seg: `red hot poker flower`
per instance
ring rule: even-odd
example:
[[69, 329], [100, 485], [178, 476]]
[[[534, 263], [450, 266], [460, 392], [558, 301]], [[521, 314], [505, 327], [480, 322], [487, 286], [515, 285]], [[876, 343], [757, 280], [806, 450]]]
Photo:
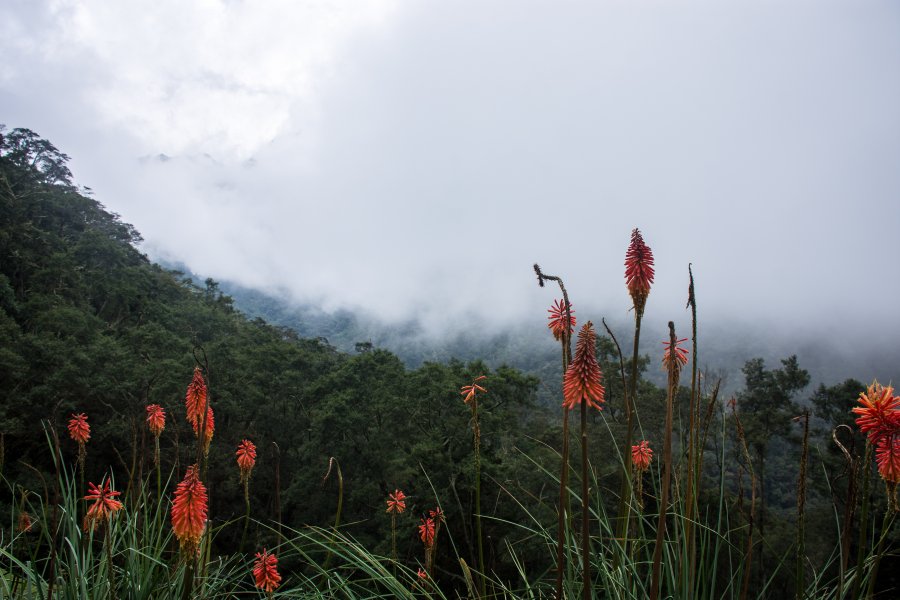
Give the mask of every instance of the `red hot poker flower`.
[[[565, 326], [566, 322], [566, 311], [562, 300], [555, 300], [554, 305], [547, 311], [550, 313], [548, 327], [557, 341], [561, 339], [566, 330]], [[576, 324], [576, 319], [574, 315], [574, 311], [571, 304], [569, 304], [569, 325], [568, 334], [572, 333]]]
[[[686, 341], [688, 338], [683, 338], [676, 341], [674, 354], [676, 363], [675, 368], [677, 372], [681, 371], [682, 367], [686, 365], [688, 361], [687, 356], [689, 352], [685, 349], [680, 347], [679, 344]], [[662, 342], [665, 347], [662, 363], [664, 370], [668, 369], [670, 361], [672, 357], [672, 352], [670, 346], [671, 342]]]
[[588, 406], [602, 411], [600, 403], [604, 402], [605, 392], [602, 382], [602, 373], [595, 354], [595, 340], [596, 336], [592, 322], [588, 321], [579, 332], [575, 356], [564, 376], [563, 388], [564, 400], [563, 405], [568, 409], [572, 409], [583, 401], [587, 402]]
[[654, 278], [654, 271], [653, 267], [654, 261], [652, 251], [644, 242], [639, 230], [635, 228], [631, 235], [631, 241], [626, 253], [625, 262], [625, 277], [627, 287], [632, 298], [635, 310], [639, 315], [643, 314], [644, 307]]
[[182, 482], [178, 484], [175, 491], [171, 517], [173, 529], [182, 549], [189, 554], [199, 552], [199, 543], [206, 524], [208, 513], [208, 498], [206, 489], [199, 477], [199, 468], [196, 464], [188, 467]]
[[256, 446], [249, 440], [244, 439], [239, 445], [236, 451], [236, 458], [239, 468], [242, 482], [249, 480], [251, 472], [255, 465], [256, 457]]
[[159, 404], [151, 404], [146, 407], [147, 416], [146, 421], [151, 432], [155, 437], [159, 438], [165, 427], [165, 411]]
[[861, 405], [852, 409], [853, 413], [857, 415], [856, 423], [862, 433], [867, 434], [868, 440], [875, 445], [880, 439], [895, 430], [898, 425], [897, 421], [900, 414], [900, 397], [893, 396], [893, 388], [889, 386], [885, 387], [876, 381], [868, 387], [866, 392], [861, 392], [858, 400]]
[[90, 427], [87, 421], [88, 417], [85, 413], [81, 413], [77, 414], [72, 414], [68, 422], [68, 429], [70, 437], [80, 445], [84, 445], [90, 439]]
[[[211, 406], [207, 406], [207, 414], [203, 439], [201, 440], [203, 448], [204, 454], [208, 454], [210, 444], [214, 434], [215, 426], [213, 411]], [[195, 420], [192, 425], [196, 436], [200, 439], [200, 428], [204, 426], [204, 423], [199, 418], [196, 422]]]
[[187, 389], [185, 400], [187, 416], [188, 421], [196, 428], [196, 422], [202, 418], [203, 409], [207, 402], [208, 388], [199, 367], [195, 367], [192, 380]]
[[418, 527], [420, 537], [426, 548], [431, 548], [434, 543], [435, 531], [435, 523], [433, 518], [427, 517], [429, 518], [422, 518], [421, 523]]
[[400, 514], [404, 512], [406, 508], [405, 500], [406, 498], [405, 494], [397, 488], [393, 493], [389, 494], [389, 498], [387, 501], [387, 507], [386, 512], [391, 513]]
[[267, 593], [270, 593], [280, 586], [281, 577], [277, 570], [277, 557], [273, 554], [264, 549], [262, 553], [256, 553], [256, 561], [253, 569], [253, 573], [256, 587], [262, 589]]
[[478, 382], [486, 379], [486, 376], [482, 375], [475, 378], [472, 384], [461, 387], [461, 395], [465, 396], [463, 401], [467, 404], [476, 398], [476, 392], [486, 393], [486, 389], [479, 385]]
[[876, 460], [879, 472], [885, 482], [895, 484], [900, 483], [900, 432], [896, 432], [883, 436], [878, 441], [876, 449]]
[[109, 480], [102, 482], [103, 488], [99, 487], [92, 483], [88, 483], [88, 495], [83, 498], [86, 500], [93, 500], [94, 502], [89, 508], [84, 518], [83, 525], [84, 532], [94, 529], [98, 523], [108, 521], [114, 513], [122, 508], [123, 504], [114, 498], [120, 495], [120, 492], [111, 490]]
[[651, 461], [653, 452], [652, 451], [647, 440], [642, 440], [636, 445], [632, 446], [632, 463], [635, 469], [640, 472], [648, 469]]

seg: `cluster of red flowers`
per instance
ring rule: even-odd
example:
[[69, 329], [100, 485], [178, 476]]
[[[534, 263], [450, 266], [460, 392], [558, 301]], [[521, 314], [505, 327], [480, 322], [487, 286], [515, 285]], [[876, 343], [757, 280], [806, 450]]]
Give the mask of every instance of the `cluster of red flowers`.
[[244, 439], [239, 445], [236, 451], [236, 458], [240, 473], [241, 483], [248, 482], [251, 472], [255, 465], [256, 459], [256, 446], [249, 440]]
[[866, 434], [868, 441], [875, 447], [877, 464], [881, 477], [887, 482], [893, 484], [900, 483], [900, 397], [893, 395], [893, 387], [883, 386], [876, 381], [858, 396], [860, 405], [851, 411], [858, 416], [856, 422], [862, 433]]
[[387, 501], [387, 506], [386, 513], [400, 514], [404, 512], [406, 508], [406, 502], [405, 504], [406, 495], [401, 490], [397, 489], [389, 495], [389, 499]]
[[174, 495], [171, 517], [173, 529], [182, 549], [188, 554], [198, 553], [200, 540], [205, 528], [208, 514], [208, 500], [207, 491], [199, 476], [199, 467], [195, 464], [188, 468], [182, 481], [177, 485]]
[[632, 465], [636, 471], [641, 472], [648, 469], [651, 461], [653, 453], [647, 440], [642, 440], [636, 445], [632, 446]]
[[476, 398], [476, 393], [479, 392], [486, 393], [486, 389], [479, 385], [478, 382], [486, 379], [486, 376], [483, 375], [476, 377], [471, 385], [466, 385], [461, 387], [461, 393], [464, 397], [464, 401], [467, 405]]
[[688, 361], [687, 356], [689, 352], [685, 349], [680, 347], [679, 344], [686, 341], [688, 338], [683, 338], [676, 341], [673, 354], [671, 346], [671, 342], [662, 342], [665, 347], [662, 363], [665, 370], [667, 371], [674, 356], [675, 363], [674, 367], [677, 372], [681, 371], [682, 367], [686, 365]]
[[422, 517], [418, 526], [420, 538], [427, 549], [431, 549], [434, 545], [437, 532], [444, 517], [441, 507], [436, 507], [428, 512], [428, 516]]
[[159, 404], [151, 404], [146, 407], [147, 416], [146, 420], [151, 433], [157, 438], [159, 438], [165, 427], [165, 411]]
[[89, 508], [84, 518], [83, 527], [85, 532], [94, 529], [99, 522], [101, 524], [108, 521], [116, 511], [122, 509], [123, 504], [114, 498], [122, 493], [111, 490], [110, 481], [106, 480], [105, 482], [101, 482], [102, 487], [95, 486], [92, 482], [88, 484], [88, 495], [83, 498], [86, 500], [94, 500], [93, 504]]
[[564, 400], [563, 405], [568, 409], [572, 409], [583, 401], [587, 402], [588, 406], [600, 410], [602, 409], [600, 403], [604, 402], [605, 392], [602, 382], [602, 373], [595, 354], [595, 344], [596, 336], [592, 322], [588, 321], [579, 332], [575, 355], [564, 376], [563, 389]]
[[[548, 327], [555, 338], [558, 342], [566, 331], [566, 314], [564, 300], [555, 300], [553, 306], [547, 311], [550, 313]], [[569, 323], [568, 334], [572, 333], [576, 324], [576, 319], [574, 315], [574, 310], [569, 303]]]
[[652, 251], [645, 243], [639, 230], [635, 228], [631, 235], [631, 242], [627, 250], [625, 260], [625, 272], [626, 284], [633, 301], [635, 310], [639, 315], [643, 314], [644, 307], [654, 278], [654, 261]]
[[270, 553], [264, 548], [262, 553], [256, 553], [256, 561], [253, 569], [253, 573], [256, 587], [261, 589], [268, 593], [274, 591], [280, 584], [282, 578], [277, 570], [278, 559], [274, 554]]
[[82, 447], [90, 438], [90, 428], [87, 415], [83, 413], [79, 413], [77, 414], [72, 414], [68, 422], [68, 429], [70, 437]]
[[[200, 368], [195, 366], [193, 377], [187, 389], [185, 400], [187, 418], [191, 425], [196, 436], [200, 439], [204, 452], [207, 452], [215, 430], [215, 424], [213, 411], [208, 399], [208, 389]], [[203, 417], [204, 405], [206, 408], [205, 423]], [[204, 429], [202, 439], [200, 430], [202, 426]]]

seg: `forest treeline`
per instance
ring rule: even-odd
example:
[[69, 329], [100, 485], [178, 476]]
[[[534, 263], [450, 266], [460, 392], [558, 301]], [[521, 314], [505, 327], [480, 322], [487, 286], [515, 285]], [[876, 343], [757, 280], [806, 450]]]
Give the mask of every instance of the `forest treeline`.
[[[153, 441], [145, 425], [145, 406], [159, 403], [171, 417], [161, 439], [164, 474], [171, 471], [170, 490], [193, 460], [192, 433], [183, 418], [185, 390], [197, 365], [204, 370], [215, 415], [214, 441], [209, 457], [210, 517], [222, 547], [233, 546], [239, 536], [244, 497], [232, 454], [242, 439], [253, 439], [260, 456], [249, 487], [255, 519], [292, 528], [333, 524], [342, 495], [341, 527], [367, 547], [386, 556], [390, 551], [390, 517], [383, 508], [388, 494], [399, 487], [407, 494], [410, 509], [398, 520], [399, 556], [409, 559], [421, 552], [415, 528], [422, 513], [440, 504], [455, 549], [475, 565], [471, 414], [459, 395], [461, 386], [484, 374], [487, 391], [480, 408], [482, 492], [485, 555], [489, 568], [500, 577], [516, 577], [512, 548], [520, 560], [549, 569], [544, 544], [521, 525], [524, 515], [552, 524], [556, 518], [557, 491], [550, 474], [556, 470], [562, 428], [560, 411], [537, 401], [538, 378], [507, 366], [489, 369], [482, 361], [429, 363], [410, 370], [391, 352], [360, 342], [353, 353], [340, 352], [322, 339], [304, 339], [289, 329], [244, 316], [211, 278], [201, 283], [152, 263], [139, 249], [140, 234], [72, 181], [65, 154], [28, 129], [0, 130], [0, 472], [8, 485], [0, 486], [0, 509], [5, 523], [22, 490], [53, 496], [47, 434], [75, 456], [77, 445], [64, 434], [70, 414], [86, 413], [91, 426], [85, 473], [92, 482], [111, 475], [123, 491], [140, 483], [152, 469]], [[791, 356], [774, 366], [757, 359], [745, 363], [743, 389], [733, 399], [713, 396], [714, 381], [702, 380], [706, 439], [704, 468], [711, 481], [725, 471], [735, 530], [749, 527], [750, 472], [759, 477], [759, 502], [755, 517], [757, 556], [752, 584], [759, 589], [768, 583], [771, 597], [781, 597], [793, 575], [797, 493], [802, 429], [795, 418], [810, 410], [812, 427], [806, 499], [806, 560], [810, 575], [825, 567], [841, 532], [835, 516], [846, 510], [849, 475], [845, 457], [831, 437], [836, 426], [854, 423], [850, 410], [865, 385], [857, 380], [811, 389], [801, 359]], [[597, 349], [606, 388], [604, 411], [591, 413], [591, 466], [603, 491], [618, 489], [623, 387], [618, 354], [611, 338], [599, 337]], [[637, 399], [642, 438], [661, 444], [666, 390], [642, 378]], [[852, 454], [864, 446], [863, 438], [853, 429], [838, 431], [839, 438]], [[749, 464], [736, 437], [732, 417], [740, 414], [750, 454]], [[895, 586], [895, 570], [887, 557], [881, 570], [882, 588]], [[676, 428], [687, 428], [687, 391], [681, 392]], [[271, 543], [271, 529], [254, 527], [255, 544]], [[658, 368], [660, 357], [643, 356], [638, 371]], [[438, 568], [454, 571], [450, 553], [438, 554]], [[715, 488], [698, 500], [701, 507], [720, 498]], [[197, 223], [196, 243], [213, 234]], [[613, 511], [618, 499], [611, 493], [601, 499]]]

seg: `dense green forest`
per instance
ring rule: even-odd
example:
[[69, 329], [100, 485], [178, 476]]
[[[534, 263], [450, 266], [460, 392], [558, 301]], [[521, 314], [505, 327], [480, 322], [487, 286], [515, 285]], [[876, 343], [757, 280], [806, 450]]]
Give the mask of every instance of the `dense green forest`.
[[[540, 379], [508, 366], [450, 360], [409, 368], [393, 353], [363, 342], [349, 353], [285, 327], [246, 317], [212, 279], [200, 282], [152, 263], [139, 249], [140, 234], [72, 181], [65, 154], [29, 129], [0, 130], [0, 474], [0, 523], [14, 523], [23, 495], [34, 494], [52, 504], [54, 464], [47, 450], [55, 435], [70, 460], [78, 452], [64, 430], [72, 413], [87, 413], [91, 428], [84, 477], [93, 483], [111, 475], [122, 492], [139, 488], [153, 470], [153, 440], [145, 424], [145, 406], [159, 403], [169, 416], [161, 441], [162, 471], [171, 491], [194, 459], [193, 434], [183, 418], [185, 390], [196, 366], [203, 369], [216, 419], [207, 475], [215, 553], [231, 554], [239, 544], [244, 501], [233, 453], [242, 439], [253, 439], [260, 455], [249, 487], [253, 519], [250, 544], [254, 549], [279, 545], [279, 528], [328, 527], [339, 517], [341, 530], [377, 555], [391, 555], [391, 517], [384, 511], [387, 494], [401, 488], [408, 497], [408, 509], [397, 521], [399, 560], [412, 568], [422, 556], [416, 527], [425, 511], [441, 506], [447, 534], [438, 540], [434, 579], [446, 589], [466, 593], [458, 559], [477, 566], [472, 415], [459, 390], [483, 374], [487, 391], [479, 407], [481, 488], [480, 496], [486, 569], [498, 581], [553, 579], [553, 553], [528, 522], [556, 524], [561, 410], [537, 399]], [[840, 563], [834, 556], [859, 477], [832, 438], [836, 425], [851, 425], [838, 433], [850, 457], [859, 457], [866, 446], [849, 413], [870, 374], [835, 385], [810, 388], [802, 357], [791, 356], [774, 365], [757, 358], [744, 364], [742, 389], [732, 399], [716, 394], [712, 374], [700, 380], [704, 458], [697, 503], [701, 517], [728, 505], [730, 530], [742, 540], [753, 530], [754, 559], [749, 583], [754, 597], [793, 597], [798, 560], [807, 580], [836, 578]], [[589, 413], [590, 463], [599, 508], [615, 513], [621, 468], [620, 442], [625, 426], [623, 401], [631, 359], [621, 359], [611, 338], [599, 336], [596, 349], [606, 388], [604, 410]], [[641, 437], [660, 447], [664, 438], [667, 389], [642, 376], [658, 366], [661, 356], [640, 356], [637, 366]], [[690, 380], [676, 389], [674, 458], [684, 465]], [[804, 431], [796, 418], [811, 409], [807, 480], [798, 482]], [[797, 485], [806, 490], [803, 554], [797, 554]], [[882, 487], [871, 464], [872, 525], [884, 510]], [[896, 588], [896, 562], [888, 555], [881, 564], [879, 589]], [[306, 568], [300, 559], [283, 561], [285, 579]], [[727, 588], [729, 564], [724, 559], [712, 574]], [[733, 415], [740, 415], [747, 445], [744, 453]], [[645, 510], [653, 514], [658, 500], [650, 489]], [[212, 234], [197, 224], [197, 243]], [[572, 453], [573, 469], [580, 469], [580, 453]], [[854, 558], [858, 536], [848, 534]]]

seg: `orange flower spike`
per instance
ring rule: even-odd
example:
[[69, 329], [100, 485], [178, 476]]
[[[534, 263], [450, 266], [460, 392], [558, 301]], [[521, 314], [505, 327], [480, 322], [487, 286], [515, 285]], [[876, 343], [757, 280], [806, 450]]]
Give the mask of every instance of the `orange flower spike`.
[[77, 414], [72, 414], [68, 422], [68, 429], [70, 437], [80, 445], [86, 444], [90, 437], [90, 427], [87, 420], [88, 418], [85, 413], [81, 413]]
[[202, 414], [203, 408], [207, 403], [208, 388], [199, 367], [195, 367], [192, 380], [188, 386], [185, 399], [187, 416], [188, 421], [193, 425], [202, 418]]
[[88, 495], [83, 498], [86, 500], [93, 500], [94, 502], [89, 508], [84, 518], [83, 527], [85, 532], [94, 529], [98, 522], [108, 521], [114, 513], [122, 508], [123, 504], [114, 498], [122, 493], [111, 490], [109, 480], [106, 480], [102, 488], [92, 483], [88, 483]]
[[165, 411], [159, 404], [153, 404], [146, 407], [147, 416], [146, 421], [151, 432], [155, 437], [159, 438], [165, 427]]
[[[564, 307], [563, 300], [555, 300], [554, 305], [547, 311], [550, 313], [548, 327], [551, 331], [555, 339], [559, 341], [565, 331], [566, 316], [566, 312]], [[571, 304], [569, 304], [569, 327], [568, 334], [572, 333], [576, 324], [576, 319], [574, 315], [574, 311]]]
[[647, 470], [651, 462], [653, 453], [647, 440], [642, 440], [639, 444], [632, 446], [632, 463], [635, 469], [640, 472]]
[[240, 473], [242, 482], [249, 480], [251, 472], [255, 465], [256, 459], [256, 447], [251, 441], [244, 439], [239, 445], [236, 451], [236, 458]]
[[256, 553], [256, 561], [252, 571], [255, 579], [255, 585], [267, 593], [274, 591], [280, 584], [282, 578], [277, 570], [277, 565], [278, 561], [276, 556], [264, 549], [262, 553]]
[[200, 540], [205, 528], [208, 515], [208, 498], [206, 489], [199, 477], [199, 468], [196, 464], [188, 467], [182, 482], [176, 487], [172, 509], [171, 518], [173, 529], [182, 549], [189, 554], [198, 552]]
[[488, 391], [480, 385], [478, 385], [478, 382], [486, 379], [486, 376], [482, 375], [475, 378], [472, 384], [461, 387], [461, 395], [465, 396], [463, 401], [467, 404], [471, 402], [476, 397], [476, 393], [479, 392], [485, 393]]
[[900, 397], [893, 396], [893, 388], [880, 385], [877, 381], [868, 387], [866, 392], [861, 392], [858, 400], [861, 405], [852, 409], [853, 414], [859, 415], [855, 421], [861, 432], [867, 435], [870, 442], [876, 444], [883, 437], [888, 435], [898, 427], [898, 418], [900, 418]]
[[[679, 344], [686, 341], [688, 338], [683, 338], [676, 341], [675, 346], [675, 358], [676, 362], [675, 367], [676, 371], [680, 372], [683, 366], [687, 364], [688, 360], [687, 356], [689, 352], [685, 349], [680, 347]], [[662, 361], [663, 369], [667, 370], [669, 366], [669, 362], [672, 354], [670, 346], [670, 342], [661, 342], [665, 345], [664, 355]]]
[[433, 518], [427, 517], [429, 518], [422, 518], [421, 523], [418, 527], [420, 537], [426, 548], [431, 548], [434, 543], [435, 531], [435, 523]]
[[595, 354], [595, 342], [596, 336], [592, 322], [588, 321], [579, 332], [575, 356], [565, 373], [563, 384], [564, 405], [567, 409], [572, 409], [583, 401], [587, 402], [589, 407], [603, 410], [600, 403], [604, 402], [605, 392], [602, 382], [602, 373]]
[[389, 494], [389, 498], [387, 501], [387, 507], [386, 512], [391, 513], [400, 514], [404, 512], [406, 508], [406, 502], [405, 504], [406, 495], [401, 490], [397, 489], [393, 493]]
[[[205, 434], [202, 442], [204, 454], [208, 454], [210, 444], [214, 434], [215, 426], [213, 411], [211, 406], [208, 406], [205, 427]], [[199, 438], [201, 433], [199, 431], [203, 424], [201, 420], [197, 420], [192, 424], [195, 435]]]

